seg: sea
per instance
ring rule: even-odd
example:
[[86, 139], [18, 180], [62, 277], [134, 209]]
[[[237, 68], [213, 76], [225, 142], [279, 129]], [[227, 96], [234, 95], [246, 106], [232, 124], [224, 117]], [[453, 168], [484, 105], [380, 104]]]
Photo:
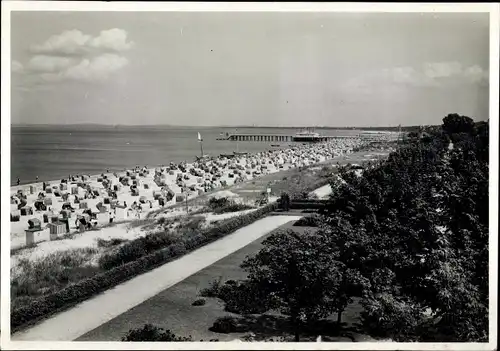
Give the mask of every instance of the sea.
[[[190, 127], [142, 126], [138, 127], [85, 125], [81, 126], [45, 126], [11, 126], [11, 185], [16, 185], [18, 177], [21, 184], [34, 183], [38, 175], [38, 181], [50, 181], [66, 178], [70, 175], [85, 174], [94, 175], [107, 171], [122, 171], [127, 168], [138, 166], [156, 167], [162, 165], [167, 165], [171, 162], [194, 161], [196, 156], [201, 156], [201, 145], [205, 154], [215, 156], [236, 151], [253, 153], [277, 148], [270, 145], [278, 144], [283, 149], [294, 143], [264, 142], [243, 142], [221, 141], [216, 139], [228, 133], [277, 134], [292, 135], [301, 130], [290, 128], [258, 128]], [[360, 131], [323, 128], [318, 128], [314, 130], [323, 135], [357, 135]], [[198, 132], [204, 141], [200, 144], [198, 140]]]

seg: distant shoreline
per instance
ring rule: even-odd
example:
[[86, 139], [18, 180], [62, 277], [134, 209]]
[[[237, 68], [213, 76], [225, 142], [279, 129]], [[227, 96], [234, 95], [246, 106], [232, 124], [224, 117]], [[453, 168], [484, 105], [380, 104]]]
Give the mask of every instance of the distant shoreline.
[[[303, 129], [307, 128], [320, 129], [347, 130], [366, 131], [376, 130], [377, 131], [398, 131], [400, 126], [366, 127], [356, 127], [316, 126], [312, 127], [308, 126], [231, 126], [195, 126], [173, 125], [164, 124], [152, 125], [118, 125], [104, 124], [83, 123], [79, 124], [11, 124], [11, 128], [21, 129], [24, 128], [42, 128], [71, 129], [80, 127], [95, 128], [118, 129], [150, 129], [154, 128], [193, 129], [254, 129]], [[409, 131], [418, 130], [420, 126], [401, 126], [401, 131]]]

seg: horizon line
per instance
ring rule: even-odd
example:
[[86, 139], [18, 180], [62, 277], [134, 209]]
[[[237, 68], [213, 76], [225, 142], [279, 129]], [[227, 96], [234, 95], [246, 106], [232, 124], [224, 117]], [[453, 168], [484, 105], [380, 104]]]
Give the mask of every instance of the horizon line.
[[58, 123], [11, 123], [11, 127], [45, 126], [65, 126], [69, 127], [74, 126], [94, 126], [117, 127], [174, 127], [205, 128], [217, 128], [215, 127], [224, 128], [340, 128], [344, 129], [373, 128], [396, 128], [413, 127], [420, 126], [421, 124], [402, 125], [404, 124], [396, 125], [372, 126], [342, 126], [320, 125], [310, 126], [312, 125], [256, 125], [258, 124], [250, 125], [188, 125], [166, 124], [116, 124], [94, 123], [66, 123], [62, 124]]

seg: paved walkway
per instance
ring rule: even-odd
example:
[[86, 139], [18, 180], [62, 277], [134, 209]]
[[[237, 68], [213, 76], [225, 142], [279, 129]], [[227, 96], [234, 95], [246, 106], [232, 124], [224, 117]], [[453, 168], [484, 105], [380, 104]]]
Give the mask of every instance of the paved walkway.
[[66, 311], [56, 315], [28, 329], [12, 335], [11, 341], [71, 341], [120, 315], [150, 298], [180, 282], [199, 271], [249, 244], [284, 224], [293, 220], [298, 220], [301, 216], [270, 216], [260, 220], [229, 235], [192, 252], [178, 259], [137, 277], [117, 286]]
[[312, 193], [316, 194], [316, 196], [320, 199], [326, 198], [327, 197], [332, 193], [332, 189], [329, 183], [326, 185], [321, 187], [311, 192]]

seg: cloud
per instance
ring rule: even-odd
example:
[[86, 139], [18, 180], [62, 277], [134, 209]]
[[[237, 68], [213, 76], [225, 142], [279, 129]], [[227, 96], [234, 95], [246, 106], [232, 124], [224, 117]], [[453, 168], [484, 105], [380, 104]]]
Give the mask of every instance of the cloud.
[[85, 49], [87, 44], [92, 36], [83, 34], [80, 30], [68, 30], [60, 34], [51, 36], [50, 38], [43, 43], [38, 45], [33, 45], [30, 50], [35, 53], [49, 53], [68, 54], [85, 53]]
[[460, 76], [463, 72], [462, 65], [457, 62], [440, 62], [436, 63], [425, 63], [423, 68], [423, 72], [426, 77], [433, 79], [446, 78], [456, 76]]
[[108, 49], [113, 50], [119, 52], [129, 50], [133, 45], [132, 41], [127, 42], [127, 32], [121, 29], [116, 28], [108, 30], [103, 30], [98, 37], [92, 38], [89, 43], [90, 46], [96, 48]]
[[50, 82], [55, 82], [63, 80], [73, 80], [90, 82], [93, 81], [102, 81], [108, 78], [112, 74], [126, 66], [129, 62], [125, 57], [114, 54], [107, 53], [105, 54], [91, 58], [84, 58], [77, 62], [67, 66], [58, 71], [50, 70], [44, 72], [39, 76], [44, 80]]
[[22, 72], [24, 68], [24, 66], [19, 62], [15, 60], [14, 59], [11, 63], [11, 71], [14, 72]]
[[[132, 48], [133, 42], [129, 41], [125, 30], [115, 28], [101, 31], [98, 36], [92, 36], [75, 29], [65, 31], [60, 34], [51, 36], [44, 43], [35, 45], [30, 48], [33, 55], [26, 64], [25, 71], [31, 73], [33, 77], [37, 77], [46, 82], [57, 82], [65, 79], [85, 81], [98, 81], [106, 79], [111, 75], [129, 64], [129, 60], [121, 54]], [[13, 60], [12, 69], [23, 69], [23, 64]]]
[[412, 67], [398, 67], [391, 69], [387, 70], [388, 74], [389, 81], [399, 84], [403, 84], [415, 86], [431, 86], [435, 85], [435, 82], [427, 76], [422, 74], [422, 73]]
[[481, 68], [480, 66], [476, 65], [469, 67], [464, 71], [464, 76], [468, 78], [470, 81], [475, 82], [488, 82], [489, 80], [489, 73]]
[[101, 31], [99, 35], [94, 37], [83, 33], [79, 30], [74, 29], [65, 31], [60, 34], [52, 36], [43, 43], [31, 46], [31, 52], [39, 54], [66, 55], [84, 55], [96, 49], [109, 50], [119, 52], [128, 50], [133, 46], [133, 42], [127, 40], [128, 33], [124, 29], [115, 28]]
[[62, 74], [63, 77], [71, 79], [89, 81], [106, 79], [111, 74], [125, 67], [129, 62], [125, 57], [114, 54], [103, 54], [103, 55], [90, 59], [84, 59], [79, 63], [66, 69]]
[[458, 62], [435, 62], [433, 63], [425, 63], [419, 68], [408, 66], [389, 68], [369, 72], [361, 76], [355, 77], [345, 84], [345, 88], [349, 90], [363, 91], [371, 93], [384, 89], [396, 88], [402, 85], [416, 87], [440, 87], [449, 86], [455, 84], [483, 84], [488, 81], [488, 73], [479, 66], [475, 65], [465, 68]]
[[36, 55], [30, 59], [28, 64], [28, 68], [33, 71], [40, 72], [58, 72], [72, 65], [74, 60], [66, 57], [52, 56], [40, 55]]

